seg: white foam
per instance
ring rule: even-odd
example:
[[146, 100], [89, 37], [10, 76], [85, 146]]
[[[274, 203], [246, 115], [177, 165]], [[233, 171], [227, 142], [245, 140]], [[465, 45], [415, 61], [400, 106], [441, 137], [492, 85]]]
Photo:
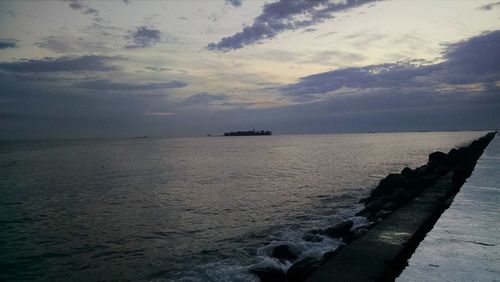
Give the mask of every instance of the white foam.
[[[227, 260], [205, 264], [198, 268], [202, 273], [193, 273], [193, 278], [186, 277], [181, 280], [184, 281], [259, 281], [258, 277], [249, 272], [249, 268], [274, 268], [283, 270], [285, 272], [292, 266], [294, 262], [280, 260], [272, 257], [272, 252], [277, 246], [284, 245], [288, 246], [291, 252], [298, 257], [297, 261], [304, 258], [312, 258], [321, 261], [326, 252], [333, 251], [343, 244], [339, 239], [329, 237], [325, 235], [315, 234], [322, 240], [318, 242], [312, 242], [304, 240], [305, 230], [297, 228], [286, 227], [279, 230], [268, 236], [269, 244], [257, 249], [257, 256], [252, 259], [253, 264], [245, 266], [241, 265], [241, 262]], [[340, 217], [346, 218], [349, 211], [343, 211], [346, 213], [338, 213], [334, 215], [325, 216], [321, 219], [317, 219], [313, 221], [303, 222], [304, 225], [311, 226], [312, 223], [314, 226], [323, 228], [332, 224], [332, 222], [339, 222]], [[354, 223], [351, 230], [366, 226], [370, 224], [366, 217], [357, 216], [347, 218]]]
[[351, 227], [351, 231], [362, 227], [366, 227], [370, 225], [370, 223], [366, 217], [360, 216], [353, 216], [355, 217], [351, 217], [347, 220], [351, 220], [353, 222], [353, 226]]

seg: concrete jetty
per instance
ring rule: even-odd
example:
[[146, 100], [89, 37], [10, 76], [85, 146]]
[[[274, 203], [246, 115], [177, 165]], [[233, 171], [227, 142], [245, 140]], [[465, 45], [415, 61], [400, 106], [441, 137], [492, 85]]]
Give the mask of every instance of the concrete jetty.
[[500, 277], [500, 189], [500, 138], [495, 138], [490, 144], [478, 162], [473, 174], [463, 186], [455, 198], [450, 208], [445, 211], [433, 228], [419, 245], [409, 261], [407, 266], [396, 280], [397, 282], [438, 281], [498, 281]]
[[[379, 222], [363, 235], [359, 236], [316, 268], [305, 280], [310, 281], [392, 281], [399, 275], [417, 246], [432, 228], [444, 210], [448, 208], [462, 185], [471, 174], [477, 161], [497, 132], [492, 132], [473, 142], [467, 147], [451, 151], [447, 154], [439, 152], [434, 153], [429, 156], [429, 163], [415, 171], [406, 168], [400, 175], [391, 175], [384, 179], [372, 192], [371, 197], [365, 200], [365, 209], [361, 213]], [[414, 187], [399, 190], [399, 183], [411, 183], [403, 179], [403, 175], [412, 175], [422, 170], [425, 172], [417, 179], [424, 179], [424, 182], [411, 182]], [[426, 183], [430, 185], [414, 193], [415, 189]], [[384, 212], [384, 207], [397, 207]], [[399, 204], [399, 199], [403, 199], [404, 205]], [[427, 178], [431, 178], [432, 182], [426, 182]]]

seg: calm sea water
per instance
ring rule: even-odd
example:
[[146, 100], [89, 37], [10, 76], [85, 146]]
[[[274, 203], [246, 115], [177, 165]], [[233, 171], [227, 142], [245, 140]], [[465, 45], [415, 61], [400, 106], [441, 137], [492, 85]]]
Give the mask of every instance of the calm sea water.
[[386, 174], [399, 171], [406, 166], [414, 167], [425, 163], [429, 153], [438, 150], [446, 151], [481, 136], [484, 132], [446, 132], [430, 133], [353, 134], [210, 138], [24, 141], [0, 141], [0, 280], [122, 280], [247, 281], [255, 278], [246, 272], [249, 265], [275, 262], [266, 255], [273, 246], [286, 243], [303, 256], [319, 256], [339, 245], [337, 241], [328, 239], [313, 244], [300, 239], [307, 230], [325, 227], [352, 216], [361, 207], [356, 203]]

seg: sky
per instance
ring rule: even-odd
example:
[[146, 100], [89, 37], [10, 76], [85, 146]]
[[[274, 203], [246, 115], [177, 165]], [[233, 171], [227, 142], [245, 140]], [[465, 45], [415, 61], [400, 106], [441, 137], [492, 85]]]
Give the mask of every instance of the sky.
[[96, 1], [4, 1], [0, 2], [0, 139], [88, 138], [145, 136], [170, 137], [216, 135], [235, 130], [271, 130], [275, 134], [292, 134], [437, 130], [488, 130], [500, 128], [500, 1], [451, 1], [291, 0], [226, 0], [140, 1], [136, 0]]

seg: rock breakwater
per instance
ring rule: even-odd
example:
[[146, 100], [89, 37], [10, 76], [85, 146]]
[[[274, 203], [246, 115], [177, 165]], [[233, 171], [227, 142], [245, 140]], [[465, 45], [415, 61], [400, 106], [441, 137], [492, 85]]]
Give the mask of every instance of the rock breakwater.
[[369, 196], [359, 201], [365, 206], [355, 217], [323, 230], [313, 230], [304, 235], [304, 240], [319, 240], [326, 236], [339, 239], [343, 244], [336, 250], [325, 253], [321, 259], [305, 258], [299, 259], [286, 245], [276, 247], [272, 254], [276, 258], [291, 264], [287, 271], [271, 267], [255, 267], [248, 270], [264, 281], [390, 281], [397, 277], [418, 244], [432, 227], [442, 213], [451, 203], [455, 195], [466, 180], [472, 173], [477, 161], [497, 132], [491, 132], [474, 141], [468, 146], [450, 150], [448, 153], [438, 152], [431, 153], [426, 164], [414, 169], [406, 167], [400, 173], [387, 175], [371, 192]]

